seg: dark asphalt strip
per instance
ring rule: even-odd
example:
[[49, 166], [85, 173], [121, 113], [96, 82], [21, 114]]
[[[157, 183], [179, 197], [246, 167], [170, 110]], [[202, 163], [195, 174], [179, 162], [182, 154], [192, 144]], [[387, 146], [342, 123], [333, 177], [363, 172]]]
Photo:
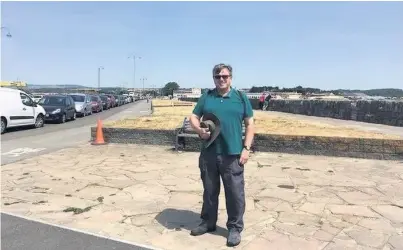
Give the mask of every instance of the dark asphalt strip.
[[1, 212], [1, 249], [4, 250], [152, 250], [152, 248], [148, 248], [114, 240], [96, 236], [51, 225], [46, 224], [7, 214]]

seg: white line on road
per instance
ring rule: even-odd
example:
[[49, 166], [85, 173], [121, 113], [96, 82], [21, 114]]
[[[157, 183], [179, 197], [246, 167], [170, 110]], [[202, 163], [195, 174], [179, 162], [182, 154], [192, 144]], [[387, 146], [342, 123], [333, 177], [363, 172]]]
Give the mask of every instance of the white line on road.
[[8, 212], [1, 211], [1, 213], [19, 218], [47, 225], [60, 228], [63, 229], [72, 231], [97, 237], [114, 241], [119, 242], [126, 244], [144, 248], [147, 248], [151, 250], [163, 250], [155, 247], [137, 243], [135, 242], [130, 242], [125, 240], [119, 239], [113, 237], [109, 237], [101, 235], [95, 233], [87, 232], [82, 230], [71, 228], [64, 226], [58, 225], [40, 220], [27, 217]]
[[145, 111], [140, 111], [140, 113], [147, 113], [151, 111], [147, 110]]
[[7, 156], [13, 157], [17, 157], [23, 154], [26, 154], [39, 152], [44, 150], [47, 148], [17, 148], [15, 149], [14, 149], [5, 153], [2, 153], [2, 155]]

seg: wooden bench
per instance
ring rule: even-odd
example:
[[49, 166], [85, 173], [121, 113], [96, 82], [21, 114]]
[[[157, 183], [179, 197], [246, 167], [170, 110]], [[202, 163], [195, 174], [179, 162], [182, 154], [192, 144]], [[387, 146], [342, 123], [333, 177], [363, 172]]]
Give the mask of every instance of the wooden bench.
[[[199, 136], [193, 129], [190, 124], [190, 120], [186, 117], [185, 117], [181, 127], [177, 128], [175, 131], [175, 150], [179, 150], [185, 147], [185, 138], [199, 138]], [[243, 122], [242, 124], [242, 137], [244, 140], [245, 136], [245, 126]]]

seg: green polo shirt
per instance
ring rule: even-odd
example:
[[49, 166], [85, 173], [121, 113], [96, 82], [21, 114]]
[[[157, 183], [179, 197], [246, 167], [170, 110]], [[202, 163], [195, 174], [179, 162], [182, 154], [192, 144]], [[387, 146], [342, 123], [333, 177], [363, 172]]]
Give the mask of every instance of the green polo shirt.
[[230, 92], [226, 96], [221, 96], [216, 89], [210, 91], [203, 94], [198, 101], [193, 111], [194, 114], [200, 117], [205, 113], [214, 113], [220, 121], [221, 125], [221, 130], [220, 134], [212, 144], [206, 149], [203, 142], [202, 150], [214, 150], [217, 154], [228, 155], [236, 155], [241, 153], [243, 148], [242, 131], [242, 127], [243, 119], [248, 117], [248, 118], [253, 116], [253, 110], [250, 102], [246, 95], [241, 92], [241, 94], [235, 89], [231, 88]]

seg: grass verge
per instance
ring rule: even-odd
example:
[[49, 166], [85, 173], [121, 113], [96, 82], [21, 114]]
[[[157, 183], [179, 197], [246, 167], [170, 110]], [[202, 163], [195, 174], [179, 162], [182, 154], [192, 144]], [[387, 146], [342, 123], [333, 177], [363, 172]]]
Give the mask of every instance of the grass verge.
[[[277, 113], [259, 111], [254, 110], [256, 133], [267, 134], [293, 135], [312, 136], [327, 136], [336, 137], [367, 138], [390, 139], [402, 139], [398, 136], [368, 131], [347, 127], [344, 127], [313, 121], [312, 122], [292, 117], [287, 117]], [[195, 104], [193, 102], [191, 106], [174, 106], [177, 105], [183, 105], [185, 102], [167, 100], [153, 100], [154, 111], [153, 115], [135, 118], [131, 118], [110, 122], [105, 122], [104, 127], [143, 129], [153, 129], [172, 130], [181, 126], [185, 117], [189, 117]]]

